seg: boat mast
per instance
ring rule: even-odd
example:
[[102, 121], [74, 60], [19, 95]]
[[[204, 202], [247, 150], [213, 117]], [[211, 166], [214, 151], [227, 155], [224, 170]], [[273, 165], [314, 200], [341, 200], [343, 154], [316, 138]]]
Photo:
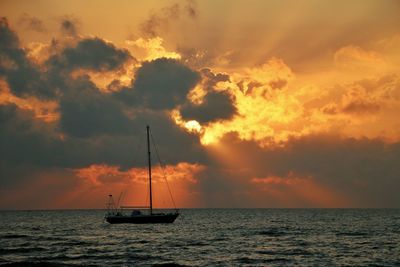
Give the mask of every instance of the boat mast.
[[152, 214], [152, 189], [151, 172], [151, 160], [150, 143], [149, 131], [150, 131], [148, 124], [147, 126], [147, 139], [148, 157], [148, 165], [149, 181], [149, 185], [150, 203], [150, 214]]

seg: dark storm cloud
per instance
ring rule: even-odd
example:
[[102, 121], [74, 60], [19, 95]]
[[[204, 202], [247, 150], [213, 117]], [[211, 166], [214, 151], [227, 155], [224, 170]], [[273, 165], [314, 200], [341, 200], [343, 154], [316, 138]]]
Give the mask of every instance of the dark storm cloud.
[[146, 62], [137, 70], [132, 88], [126, 88], [115, 94], [118, 98], [131, 104], [131, 105], [144, 107], [156, 110], [171, 109], [175, 108], [179, 104], [186, 102], [186, 97], [188, 93], [196, 84], [200, 78], [198, 74], [194, 71], [177, 61], [172, 59], [161, 58], [150, 62]]
[[165, 164], [175, 164], [183, 161], [191, 163], [205, 163], [208, 158], [196, 135], [188, 133], [175, 124], [165, 109], [171, 109], [185, 102], [187, 94], [199, 80], [199, 74], [175, 60], [161, 59], [144, 63], [137, 71], [134, 84], [120, 93], [128, 94], [128, 98], [117, 97], [113, 94], [101, 92], [87, 75], [72, 77], [71, 72], [76, 69], [103, 71], [116, 70], [132, 58], [128, 52], [98, 38], [80, 39], [75, 46], [55, 50], [53, 56], [40, 67], [32, 64], [26, 56], [25, 51], [20, 46], [17, 35], [9, 27], [6, 19], [2, 19], [0, 26], [0, 54], [2, 58], [0, 69], [0, 75], [4, 77], [13, 94], [23, 97], [28, 96], [42, 98], [46, 96], [59, 103], [60, 121], [49, 123], [37, 119], [32, 111], [23, 110], [13, 104], [0, 104], [0, 135], [1, 139], [0, 172], [2, 186], [15, 186], [50, 172], [62, 173], [96, 164], [104, 164], [120, 166], [124, 170], [133, 166], [140, 167], [145, 166], [145, 126], [150, 125], [158, 145], [159, 151]]
[[0, 56], [1, 60], [0, 65], [0, 76], [4, 76], [7, 81], [11, 91], [18, 96], [27, 96], [34, 95], [41, 98], [49, 98], [54, 97], [54, 91], [47, 87], [43, 79], [43, 76], [38, 67], [31, 63], [27, 58], [24, 50], [20, 46], [18, 36], [10, 28], [6, 18], [0, 18]]
[[43, 21], [38, 18], [34, 16], [29, 15], [28, 13], [24, 13], [20, 18], [19, 20], [19, 24], [23, 25], [27, 30], [30, 30], [42, 33], [47, 31], [46, 27], [44, 25]]
[[233, 117], [237, 112], [236, 107], [235, 107], [231, 96], [225, 91], [219, 92], [209, 92], [204, 98], [202, 103], [197, 105], [198, 104], [189, 103], [185, 104], [180, 110], [182, 117], [186, 120], [196, 120], [201, 123], [207, 123], [219, 120], [227, 120]]
[[237, 113], [237, 110], [234, 104], [234, 98], [227, 90], [223, 91], [216, 91], [215, 86], [220, 82], [225, 82], [230, 80], [229, 75], [222, 73], [215, 74], [209, 69], [202, 69], [200, 72], [202, 79], [201, 83], [203, 89], [207, 92], [201, 104], [197, 104], [187, 101], [180, 109], [182, 117], [186, 120], [196, 120], [202, 123], [207, 123], [219, 120], [227, 120]]
[[205, 68], [200, 71], [203, 79], [204, 90], [205, 89], [208, 91], [213, 90], [214, 86], [216, 86], [218, 82], [223, 82], [230, 81], [230, 76], [224, 73], [216, 73], [218, 74], [213, 73], [210, 69], [206, 68]]
[[131, 123], [122, 110], [121, 104], [107, 94], [100, 92], [92, 82], [86, 77], [82, 77], [70, 83], [68, 91], [60, 98], [60, 107], [61, 117], [60, 121], [61, 129], [66, 133], [72, 136], [81, 137], [89, 137], [94, 135], [111, 134], [123, 134], [129, 132]]
[[328, 136], [320, 135], [290, 139], [284, 146], [264, 149], [259, 147], [255, 142], [239, 140], [235, 134], [227, 134], [222, 141], [222, 145], [228, 146], [233, 155], [248, 155], [240, 162], [249, 170], [246, 174], [248, 178], [257, 177], [279, 176], [284, 178], [289, 176], [302, 177], [313, 177], [316, 181], [348, 196], [354, 200], [354, 205], [376, 207], [385, 207], [394, 206], [400, 202], [400, 197], [396, 189], [400, 187], [400, 170], [397, 165], [400, 157], [400, 143], [387, 144], [381, 139], [365, 139], [342, 138], [338, 136]]
[[20, 110], [15, 104], [7, 104], [5, 105], [0, 105], [0, 158], [0, 181], [3, 186], [15, 183], [21, 179], [27, 179], [30, 171], [49, 165], [49, 155], [53, 153], [52, 148], [55, 147], [56, 139], [48, 125], [42, 122], [35, 120], [33, 112]]
[[[102, 110], [98, 110], [88, 101], [77, 101], [81, 107], [75, 111], [71, 111], [71, 109], [61, 108], [62, 116], [66, 116], [69, 121], [64, 123], [65, 117], [61, 119], [61, 127], [43, 122], [35, 118], [33, 112], [22, 110], [13, 104], [0, 105], [0, 145], [1, 149], [0, 158], [0, 183], [3, 188], [19, 184], [30, 179], [33, 173], [44, 173], [51, 170], [72, 169], [86, 167], [92, 164], [100, 164], [117, 165], [123, 169], [146, 166], [146, 134], [145, 126], [150, 125], [160, 154], [165, 164], [175, 164], [183, 161], [194, 163], [205, 163], [207, 159], [205, 152], [199, 143], [197, 136], [189, 134], [183, 131], [163, 112], [142, 111], [136, 114], [136, 119], [130, 120], [116, 110], [116, 103], [109, 104], [104, 98], [99, 101], [104, 105]], [[65, 123], [70, 123], [66, 132], [61, 132], [58, 130], [65, 128]], [[110, 116], [117, 122], [110, 122]], [[93, 99], [97, 105], [99, 100]], [[116, 113], [111, 115], [110, 111]], [[64, 137], [60, 138], [61, 133]], [[112, 99], [108, 101], [116, 101]], [[106, 101], [105, 105], [102, 101]]]
[[143, 138], [145, 135], [145, 125], [150, 125], [151, 129], [164, 163], [172, 164], [176, 164], [180, 162], [199, 163], [203, 164], [207, 163], [209, 159], [204, 147], [200, 144], [198, 136], [187, 132], [175, 124], [175, 122], [171, 119], [169, 115], [164, 112], [152, 110], [144, 110], [137, 113], [134, 123], [135, 127], [137, 130], [136, 136], [145, 142]]
[[[2, 150], [2, 156], [7, 156], [8, 159], [21, 162], [25, 161], [24, 154], [20, 151], [26, 151], [28, 156], [29, 151], [41, 151], [51, 143], [54, 136], [51, 136], [49, 128], [45, 123], [35, 120], [34, 115], [31, 111], [22, 110], [13, 104], [1, 104], [0, 109], [1, 134]], [[19, 149], [10, 149], [15, 147], [19, 147]], [[38, 158], [34, 159], [39, 161], [42, 159]]]
[[[162, 110], [143, 108], [139, 105], [127, 105], [111, 94], [102, 93], [85, 77], [81, 77], [67, 84], [68, 90], [60, 99], [60, 128], [68, 137], [68, 144], [63, 144], [63, 152], [66, 161], [71, 163], [70, 167], [80, 167], [96, 163], [102, 163], [116, 165], [126, 168], [134, 166], [144, 166], [145, 132], [146, 125], [150, 125], [158, 144], [160, 153], [165, 163], [174, 164], [182, 161], [193, 162], [205, 162], [207, 157], [196, 135], [189, 134], [175, 124], [168, 114]], [[175, 76], [176, 79], [184, 79], [184, 77]], [[82, 155], [81, 150], [85, 151]]]
[[[193, 163], [205, 163], [207, 160], [207, 155], [199, 143], [197, 136], [189, 134], [183, 131], [165, 114], [158, 112], [143, 111], [137, 113], [135, 119], [131, 119], [126, 126], [130, 132], [109, 132], [105, 134], [88, 137], [67, 136], [61, 144], [60, 156], [64, 159], [56, 164], [65, 168], [77, 168], [86, 167], [92, 164], [104, 164], [120, 166], [124, 170], [133, 167], [145, 167], [147, 163], [146, 158], [146, 125], [150, 125], [152, 133], [155, 139], [161, 158], [165, 164], [175, 164], [183, 161]], [[153, 152], [153, 159], [156, 167], [157, 161]]]
[[1, 45], [2, 49], [14, 49], [19, 46], [19, 41], [17, 35], [10, 29], [7, 18], [3, 17], [0, 20], [0, 27]]
[[[205, 162], [207, 157], [196, 135], [190, 134], [179, 128], [163, 109], [172, 108], [186, 100], [186, 95], [199, 79], [198, 74], [176, 61], [163, 59], [145, 63], [138, 71], [135, 83], [129, 92], [135, 92], [136, 103], [128, 105], [112, 94], [102, 93], [90, 80], [88, 76], [70, 77], [70, 72], [75, 69], [108, 70], [117, 69], [131, 57], [127, 51], [119, 49], [97, 38], [80, 40], [75, 47], [68, 47], [56, 54], [46, 62], [46, 73], [30, 63], [20, 45], [16, 34], [10, 30], [7, 21], [3, 19], [0, 26], [2, 64], [0, 69], [11, 89], [12, 93], [21, 96], [28, 96], [42, 97], [45, 89], [52, 88], [52, 98], [59, 102], [60, 121], [47, 124], [37, 119], [32, 111], [25, 111], [12, 104], [8, 105], [4, 104], [0, 105], [1, 139], [1, 156], [0, 160], [2, 185], [7, 186], [29, 180], [33, 173], [45, 173], [51, 170], [57, 171], [86, 167], [92, 164], [102, 164], [117, 165], [124, 169], [135, 166], [145, 166], [145, 126], [150, 124], [165, 164], [174, 164], [182, 161], [191, 162]], [[37, 90], [22, 85], [32, 86], [41, 83]]]
[[49, 59], [48, 64], [54, 68], [71, 70], [80, 68], [98, 71], [108, 71], [117, 69], [129, 59], [132, 58], [127, 50], [116, 48], [112, 43], [107, 43], [103, 40], [99, 38], [92, 38], [88, 39], [83, 39], [79, 41], [75, 47], [70, 47], [66, 48], [58, 55], [56, 55]]

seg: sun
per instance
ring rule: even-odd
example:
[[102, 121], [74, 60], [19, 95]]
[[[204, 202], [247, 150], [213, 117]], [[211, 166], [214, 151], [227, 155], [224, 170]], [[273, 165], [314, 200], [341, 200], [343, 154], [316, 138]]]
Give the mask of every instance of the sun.
[[191, 120], [187, 121], [184, 125], [184, 126], [189, 132], [193, 132], [200, 133], [202, 129], [202, 127], [198, 121], [194, 120]]

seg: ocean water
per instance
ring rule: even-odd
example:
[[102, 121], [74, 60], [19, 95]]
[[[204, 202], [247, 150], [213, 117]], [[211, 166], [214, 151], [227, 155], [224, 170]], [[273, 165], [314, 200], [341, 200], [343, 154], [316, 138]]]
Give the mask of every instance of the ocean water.
[[400, 210], [395, 209], [184, 209], [174, 224], [156, 225], [110, 225], [103, 221], [104, 211], [98, 210], [64, 211], [0, 211], [0, 265], [9, 266], [169, 266], [400, 266]]

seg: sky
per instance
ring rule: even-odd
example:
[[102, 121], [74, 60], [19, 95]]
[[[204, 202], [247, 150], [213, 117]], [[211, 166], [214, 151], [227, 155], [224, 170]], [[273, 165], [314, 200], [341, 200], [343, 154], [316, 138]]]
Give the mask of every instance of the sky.
[[[104, 208], [109, 193], [118, 196], [123, 192], [125, 205], [143, 205], [148, 203], [148, 186], [146, 163], [146, 124], [150, 126], [177, 208], [399, 208], [400, 198], [400, 30], [400, 2], [393, 0], [315, 1], [240, 0], [120, 1], [0, 0], [0, 209], [51, 209]], [[162, 171], [153, 153], [153, 202], [156, 207], [172, 207]]]

